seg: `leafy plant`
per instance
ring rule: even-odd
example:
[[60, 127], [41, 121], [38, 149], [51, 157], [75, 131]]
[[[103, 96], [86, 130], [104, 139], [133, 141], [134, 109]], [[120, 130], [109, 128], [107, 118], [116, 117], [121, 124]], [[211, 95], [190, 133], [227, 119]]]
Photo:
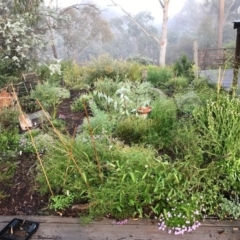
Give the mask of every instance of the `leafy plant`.
[[74, 100], [74, 101], [71, 105], [71, 107], [70, 105], [72, 111], [76, 112], [80, 111], [84, 111], [85, 108], [84, 105], [87, 107], [88, 106], [88, 102], [92, 99], [92, 96], [89, 94], [84, 94], [82, 95], [78, 98]]
[[2, 40], [1, 49], [1, 62], [6, 63], [6, 67], [3, 72], [3, 74], [11, 74], [17, 72], [17, 71], [26, 69], [29, 65], [31, 57], [32, 50], [37, 47], [39, 48], [43, 47], [43, 42], [40, 35], [36, 34], [32, 29], [29, 24], [29, 20], [34, 17], [30, 13], [15, 14], [11, 14], [10, 8], [4, 5], [0, 5], [1, 15], [1, 22], [0, 35]]
[[199, 133], [201, 136], [202, 141], [201, 145], [206, 154], [206, 158], [209, 161], [220, 159], [219, 160], [227, 158], [235, 159], [240, 157], [240, 152], [238, 146], [240, 130], [240, 120], [239, 116], [240, 108], [240, 102], [239, 98], [229, 96], [228, 94], [219, 94], [216, 100], [209, 100], [206, 105], [194, 111], [194, 119], [197, 125]]
[[51, 196], [50, 201], [49, 208], [56, 211], [59, 210], [63, 210], [71, 206], [71, 204], [73, 204], [75, 196], [71, 193], [68, 191], [66, 191], [66, 194], [62, 195]]
[[148, 65], [152, 65], [153, 63], [153, 62], [150, 58], [141, 56], [139, 55], [134, 55], [136, 56], [131, 56], [126, 59], [126, 61], [133, 62], [135, 62], [146, 66]]
[[5, 129], [0, 123], [0, 133], [1, 131], [0, 138], [0, 152], [5, 155], [12, 154], [12, 153], [16, 153], [18, 150], [18, 144], [20, 136], [19, 137], [18, 131], [18, 127], [14, 126], [16, 127]]
[[86, 69], [85, 67], [82, 67], [72, 62], [63, 62], [62, 65], [62, 75], [64, 84], [69, 88], [74, 89], [79, 89], [84, 87], [86, 83], [84, 80], [84, 76]]
[[36, 99], [38, 99], [46, 110], [51, 111], [52, 114], [51, 114], [54, 119], [56, 116], [58, 107], [64, 98], [68, 98], [70, 97], [70, 93], [67, 89], [59, 87], [52, 85], [48, 82], [44, 82], [44, 83], [37, 86], [35, 90], [31, 92], [31, 98]]
[[194, 79], [193, 62], [189, 61], [189, 60], [186, 54], [183, 54], [175, 63], [173, 67], [174, 72], [175, 76], [180, 77], [185, 77], [190, 81], [192, 81]]
[[197, 96], [195, 92], [191, 91], [185, 94], [176, 94], [174, 97], [177, 105], [179, 109], [182, 113], [186, 113], [188, 114], [193, 112], [195, 108], [200, 107], [202, 103], [198, 96]]
[[235, 197], [230, 199], [230, 200], [226, 198], [223, 197], [222, 199], [222, 203], [220, 205], [221, 212], [220, 217], [223, 218], [233, 218], [234, 220], [238, 220], [240, 217], [240, 204], [238, 195], [235, 195]]
[[152, 111], [149, 117], [152, 121], [152, 128], [151, 133], [149, 137], [149, 141], [153, 144], [159, 148], [166, 147], [172, 140], [174, 135], [174, 131], [177, 123], [177, 107], [174, 101], [171, 99], [160, 98], [153, 102], [152, 107]]
[[87, 84], [91, 84], [98, 79], [107, 77], [108, 78], [114, 79], [118, 78], [121, 80], [125, 79], [127, 75], [128, 69], [128, 65], [126, 62], [122, 61], [118, 61], [111, 58], [110, 56], [105, 54], [106, 55], [101, 55], [97, 58], [92, 57], [84, 74], [84, 80]]
[[152, 129], [152, 121], [148, 119], [144, 119], [140, 118], [137, 116], [130, 116], [118, 122], [115, 129], [113, 133], [113, 135], [126, 143], [131, 144], [142, 143], [147, 142], [148, 137], [150, 132]]
[[165, 88], [165, 84], [174, 76], [172, 69], [168, 67], [161, 68], [155, 67], [150, 67], [148, 70], [147, 81], [149, 81], [153, 86], [161, 89]]

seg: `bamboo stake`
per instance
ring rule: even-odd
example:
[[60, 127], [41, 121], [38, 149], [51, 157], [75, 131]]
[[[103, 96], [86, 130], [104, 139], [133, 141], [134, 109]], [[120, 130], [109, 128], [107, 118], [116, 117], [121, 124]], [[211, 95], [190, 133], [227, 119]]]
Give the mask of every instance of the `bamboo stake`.
[[[37, 155], [37, 158], [39, 162], [45, 177], [47, 184], [52, 196], [54, 196], [49, 180], [47, 175], [41, 158], [39, 154], [31, 131], [27, 124], [26, 124], [28, 133], [29, 133], [34, 149]], [[16, 99], [17, 105], [19, 109], [21, 115], [25, 115], [24, 114], [23, 112], [19, 101], [17, 97]], [[13, 90], [14, 94], [16, 94], [14, 89], [13, 86], [14, 85], [11, 85], [12, 89], [12, 92]], [[24, 117], [25, 124], [26, 122], [25, 118]]]

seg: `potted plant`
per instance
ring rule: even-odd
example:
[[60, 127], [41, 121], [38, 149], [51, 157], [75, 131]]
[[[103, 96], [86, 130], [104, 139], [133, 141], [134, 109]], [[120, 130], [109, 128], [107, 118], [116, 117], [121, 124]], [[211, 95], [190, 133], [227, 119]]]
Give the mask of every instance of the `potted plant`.
[[142, 106], [138, 108], [137, 111], [140, 117], [145, 118], [147, 118], [149, 114], [152, 110], [153, 109], [149, 106]]

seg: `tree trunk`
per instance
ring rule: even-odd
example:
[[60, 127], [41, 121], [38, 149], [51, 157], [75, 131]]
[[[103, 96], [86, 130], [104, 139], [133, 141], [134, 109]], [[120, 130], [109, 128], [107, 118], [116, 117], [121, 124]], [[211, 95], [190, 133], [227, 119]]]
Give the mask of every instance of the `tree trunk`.
[[168, 12], [170, 0], [164, 0], [162, 4], [162, 1], [160, 0], [159, 1], [163, 9], [163, 16], [162, 29], [161, 36], [160, 47], [159, 64], [161, 66], [165, 66], [166, 53], [167, 41], [167, 32], [168, 16]]
[[218, 48], [222, 48], [223, 35], [224, 21], [225, 1], [226, 0], [219, 0], [219, 7], [218, 22]]

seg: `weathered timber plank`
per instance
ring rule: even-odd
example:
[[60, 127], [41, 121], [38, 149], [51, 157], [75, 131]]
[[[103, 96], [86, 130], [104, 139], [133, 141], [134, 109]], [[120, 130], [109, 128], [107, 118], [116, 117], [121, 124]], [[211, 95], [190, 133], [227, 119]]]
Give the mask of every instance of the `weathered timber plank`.
[[[40, 222], [39, 228], [32, 238], [33, 240], [36, 239], [75, 240], [131, 240], [173, 240], [177, 239], [194, 240], [213, 240], [217, 239], [226, 240], [236, 240], [240, 239], [240, 231], [233, 231], [234, 226], [239, 226], [240, 222], [238, 221], [233, 222], [227, 221], [206, 221], [196, 231], [182, 235], [175, 236], [159, 230], [157, 224], [151, 226], [151, 221], [145, 219], [141, 219], [138, 221], [129, 220], [126, 225], [117, 225], [112, 223], [112, 220], [106, 219], [89, 224], [83, 226], [79, 224], [79, 219], [75, 218], [45, 217], [31, 216], [16, 216], [19, 218]], [[1, 229], [15, 216], [0, 216], [0, 229]]]
[[[19, 218], [27, 220], [30, 220], [42, 223], [48, 223], [53, 224], [51, 223], [70, 224], [78, 224], [82, 221], [81, 220], [80, 218], [72, 218], [52, 216], [25, 216], [27, 215], [20, 216], [22, 215], [16, 216], [2, 216], [4, 215], [0, 216], [0, 224], [3, 223], [7, 223], [14, 218]], [[240, 221], [238, 220], [233, 220], [235, 221], [230, 220], [226, 220], [222, 221], [211, 219], [206, 219], [201, 223], [203, 228], [203, 226], [210, 227], [239, 227], [240, 229]], [[148, 219], [141, 219], [135, 220], [129, 219], [127, 224], [130, 225], [152, 225], [152, 221]], [[105, 218], [98, 221], [95, 221], [90, 224], [105, 225], [114, 225], [113, 222], [115, 220], [107, 219], [109, 218]]]
[[110, 226], [102, 225], [89, 225], [83, 227], [79, 225], [50, 224], [42, 223], [32, 239], [51, 239], [64, 240], [62, 239], [71, 240], [121, 240], [125, 239], [140, 240], [155, 240], [159, 239], [164, 240], [183, 239], [188, 240], [208, 240], [221, 239], [223, 240], [234, 239], [235, 235], [230, 232], [226, 232], [219, 234], [216, 229], [208, 228], [203, 232], [199, 232], [200, 228], [194, 232], [178, 236], [170, 235], [165, 232], [159, 231], [156, 226], [138, 226], [128, 225], [120, 226], [114, 225]]

